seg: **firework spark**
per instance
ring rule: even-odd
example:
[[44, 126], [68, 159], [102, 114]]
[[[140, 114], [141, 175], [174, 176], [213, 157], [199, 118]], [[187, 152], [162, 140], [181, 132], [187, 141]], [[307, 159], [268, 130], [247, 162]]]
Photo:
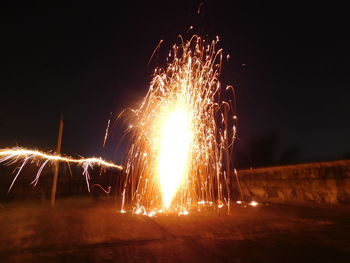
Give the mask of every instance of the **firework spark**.
[[235, 126], [236, 118], [234, 108], [230, 100], [225, 101], [221, 99], [224, 94], [234, 99], [234, 89], [230, 86], [222, 88], [219, 79], [222, 61], [222, 49], [215, 50], [219, 39], [208, 43], [198, 36], [193, 36], [187, 43], [180, 37], [181, 45], [174, 45], [167, 58], [168, 64], [166, 68], [156, 68], [147, 94], [138, 109], [132, 110], [128, 115], [126, 111], [122, 115], [128, 122], [128, 132], [131, 142], [125, 169], [126, 174], [122, 199], [122, 211], [124, 211], [126, 200], [128, 200], [136, 213], [153, 214], [158, 211], [173, 210], [185, 216], [191, 208], [202, 205], [202, 202], [211, 202], [222, 208], [223, 203], [230, 204], [230, 180], [231, 174], [226, 173], [226, 168], [222, 165], [226, 158], [230, 164], [230, 154], [235, 135]]
[[43, 161], [37, 173], [35, 178], [32, 183], [34, 186], [38, 183], [41, 173], [48, 162], [56, 162], [75, 163], [83, 167], [83, 175], [85, 176], [88, 189], [90, 191], [88, 180], [91, 179], [87, 170], [95, 165], [114, 168], [121, 170], [123, 169], [122, 166], [117, 165], [99, 158], [91, 157], [93, 158], [87, 158], [75, 159], [70, 157], [66, 157], [59, 155], [54, 154], [50, 154], [39, 151], [22, 148], [12, 148], [10, 149], [0, 149], [0, 163], [6, 163], [9, 165], [13, 164], [22, 160], [23, 161], [8, 191], [10, 191], [23, 168], [30, 160], [35, 161]]

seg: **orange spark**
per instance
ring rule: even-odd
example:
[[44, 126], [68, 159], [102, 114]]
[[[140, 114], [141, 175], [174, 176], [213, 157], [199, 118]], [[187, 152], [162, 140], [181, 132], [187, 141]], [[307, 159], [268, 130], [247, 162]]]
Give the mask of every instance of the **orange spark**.
[[230, 100], [225, 101], [220, 98], [224, 95], [231, 96], [227, 93], [235, 92], [231, 86], [222, 88], [219, 79], [222, 60], [222, 49], [216, 50], [219, 38], [211, 42], [207, 42], [199, 36], [193, 36], [187, 43], [180, 37], [181, 45], [174, 45], [167, 58], [168, 64], [166, 68], [156, 68], [147, 94], [140, 106], [129, 114], [122, 114], [128, 122], [128, 131], [131, 143], [125, 168], [126, 175], [122, 199], [122, 207], [124, 211], [124, 202], [129, 201], [137, 213], [149, 214], [145, 211], [173, 210], [186, 215], [189, 210], [203, 200], [216, 204], [221, 208], [223, 203], [229, 203], [230, 195], [229, 182], [231, 174], [227, 174], [222, 164], [225, 158], [229, 158], [235, 134], [235, 113]]

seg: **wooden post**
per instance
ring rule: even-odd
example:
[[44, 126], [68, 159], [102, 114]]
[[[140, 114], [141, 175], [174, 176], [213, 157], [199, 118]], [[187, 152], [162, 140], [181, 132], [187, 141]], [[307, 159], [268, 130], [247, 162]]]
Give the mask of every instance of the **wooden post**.
[[[54, 174], [52, 187], [51, 196], [51, 207], [53, 208], [55, 205], [55, 200], [56, 194], [57, 184], [59, 169], [59, 162], [56, 162], [54, 165]], [[63, 124], [64, 126], [63, 117], [63, 113], [60, 118], [60, 123], [57, 142], [56, 154], [60, 154], [61, 152], [62, 137], [63, 131]]]

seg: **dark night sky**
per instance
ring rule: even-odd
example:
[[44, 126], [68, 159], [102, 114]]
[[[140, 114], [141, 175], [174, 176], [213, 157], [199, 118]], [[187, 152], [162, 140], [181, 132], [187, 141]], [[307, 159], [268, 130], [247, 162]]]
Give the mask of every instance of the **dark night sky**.
[[[123, 7], [115, 1], [110, 5], [101, 0], [90, 4], [86, 0], [78, 4], [55, 4], [21, 6], [18, 2], [11, 5], [2, 4], [1, 24], [0, 121], [0, 148], [17, 145], [49, 150], [55, 147], [60, 112], [64, 112], [65, 123], [63, 143], [63, 152], [70, 155], [80, 154], [85, 156], [103, 154], [101, 146], [107, 121], [112, 111], [115, 115], [124, 108], [135, 104], [140, 101], [146, 92], [154, 66], [164, 65], [164, 55], [180, 34], [185, 35], [189, 26], [194, 25], [197, 31], [211, 38], [219, 35], [225, 52], [230, 54], [232, 59], [223, 65], [222, 83], [234, 85], [237, 93], [238, 129], [237, 150], [250, 154], [248, 144], [253, 138], [273, 133], [279, 134], [281, 148], [295, 145], [300, 152], [297, 162], [338, 159], [350, 154], [350, 105], [350, 75], [349, 58], [350, 36], [346, 19], [346, 6], [314, 5], [297, 4], [289, 5], [283, 2], [280, 6], [255, 5], [251, 2], [245, 4], [241, 1], [206, 1], [202, 6], [202, 12], [198, 16], [197, 11], [200, 1], [169, 1], [136, 3], [132, 1], [126, 1]], [[160, 39], [164, 40], [160, 55], [155, 57], [150, 66], [146, 65]], [[110, 160], [116, 157], [107, 156]]]

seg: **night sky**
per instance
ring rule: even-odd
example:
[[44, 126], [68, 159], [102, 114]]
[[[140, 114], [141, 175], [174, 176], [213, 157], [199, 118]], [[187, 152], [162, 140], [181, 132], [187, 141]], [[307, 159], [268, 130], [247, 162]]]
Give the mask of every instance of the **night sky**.
[[[44, 5], [2, 4], [1, 24], [0, 119], [0, 148], [16, 145], [40, 149], [47, 151], [55, 148], [60, 112], [64, 113], [64, 129], [62, 150], [65, 154], [77, 156], [102, 155], [111, 160], [118, 160], [123, 153], [117, 150], [112, 154], [116, 140], [111, 140], [108, 151], [102, 149], [103, 136], [110, 114], [115, 117], [123, 108], [136, 106], [146, 94], [154, 67], [165, 66], [165, 56], [173, 43], [178, 42], [178, 34], [189, 37], [188, 28], [194, 26], [194, 32], [211, 39], [218, 35], [225, 54], [230, 54], [231, 60], [223, 63], [222, 84], [233, 84], [237, 93], [238, 133], [234, 152], [241, 157], [242, 166], [254, 166], [259, 155], [254, 153], [254, 146], [262, 148], [260, 155], [274, 155], [276, 160], [284, 152], [291, 152], [283, 163], [332, 160], [350, 158], [350, 126], [349, 122], [350, 80], [350, 39], [346, 6], [310, 5], [281, 2], [281, 6], [254, 5], [245, 1], [205, 1], [197, 14], [200, 1], [169, 1], [137, 3], [133, 1], [124, 1], [123, 6], [115, 1], [111, 4], [101, 1], [84, 1], [79, 4], [48, 3]], [[161, 38], [164, 42], [149, 66], [147, 62]], [[279, 163], [266, 160], [266, 165]]]

